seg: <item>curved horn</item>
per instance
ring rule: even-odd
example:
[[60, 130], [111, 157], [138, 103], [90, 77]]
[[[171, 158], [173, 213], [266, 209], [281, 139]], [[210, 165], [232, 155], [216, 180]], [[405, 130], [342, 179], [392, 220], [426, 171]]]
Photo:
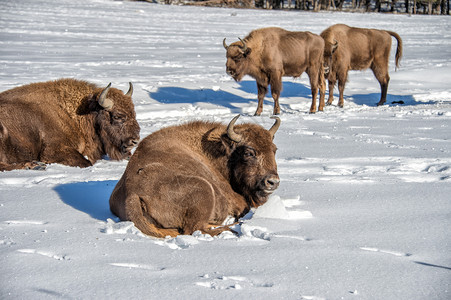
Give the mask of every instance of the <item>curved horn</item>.
[[227, 134], [230, 139], [235, 142], [238, 143], [242, 140], [242, 136], [234, 131], [234, 125], [236, 121], [240, 116], [241, 115], [236, 115], [231, 121], [227, 127]]
[[111, 83], [109, 83], [107, 87], [102, 91], [98, 98], [98, 102], [102, 107], [106, 109], [110, 109], [112, 108], [114, 104], [113, 101], [112, 101], [106, 97], [109, 90], [111, 86]]
[[280, 126], [281, 122], [281, 121], [279, 117], [272, 116], [274, 117], [271, 117], [271, 119], [275, 119], [276, 120], [272, 127], [269, 130], [270, 133], [272, 138], [274, 138], [274, 136]]
[[240, 47], [243, 52], [245, 52], [247, 50], [247, 46], [245, 42], [240, 38], [237, 38], [242, 42], [243, 46], [241, 47]]
[[133, 86], [131, 82], [129, 82], [129, 89], [125, 95], [126, 96], [132, 97], [133, 91]]
[[224, 38], [223, 41], [223, 46], [227, 51], [228, 47], [226, 43], [226, 38]]
[[335, 38], [334, 40], [335, 42], [332, 46], [332, 51], [334, 51], [338, 46], [338, 42]]

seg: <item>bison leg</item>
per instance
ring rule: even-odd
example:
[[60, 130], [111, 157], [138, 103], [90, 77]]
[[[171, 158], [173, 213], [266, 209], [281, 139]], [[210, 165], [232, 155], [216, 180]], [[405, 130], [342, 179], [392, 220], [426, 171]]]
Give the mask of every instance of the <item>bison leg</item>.
[[344, 106], [344, 90], [347, 79], [347, 71], [346, 71], [338, 74], [338, 83], [339, 95], [339, 99], [338, 106], [341, 108], [345, 107]]
[[334, 98], [333, 94], [334, 88], [336, 82], [334, 78], [334, 80], [329, 79], [328, 81], [328, 85], [329, 93], [328, 100], [326, 104], [327, 105], [331, 105], [333, 102]]
[[68, 147], [64, 148], [56, 146], [47, 146], [43, 151], [41, 155], [41, 161], [48, 163], [58, 163], [70, 166], [83, 168], [91, 166], [93, 164], [80, 153], [75, 149]]
[[143, 233], [147, 235], [162, 238], [169, 236], [174, 237], [178, 235], [179, 233], [177, 229], [167, 228], [162, 228], [155, 223], [149, 215], [148, 209], [146, 203], [137, 194], [133, 194], [126, 198], [125, 203], [125, 218], [118, 216], [123, 220], [128, 220], [132, 221], [137, 228]]
[[388, 90], [388, 86], [390, 78], [387, 71], [388, 67], [383, 70], [384, 68], [371, 67], [374, 75], [379, 82], [381, 89], [381, 95], [380, 100], [377, 105], [379, 106], [383, 105], [386, 101], [387, 94]]
[[268, 90], [268, 86], [267, 84], [265, 85], [258, 82], [257, 81], [258, 95], [258, 104], [257, 109], [254, 115], [256, 116], [260, 116], [262, 112], [263, 108], [263, 104], [264, 98]]
[[[307, 72], [309, 77], [311, 87], [312, 101], [311, 107], [310, 109], [310, 113], [315, 113], [316, 111], [316, 103], [319, 85], [319, 79], [320, 74], [316, 68], [314, 68], [313, 71], [309, 71]], [[323, 111], [324, 102], [322, 106], [321, 105], [321, 101], [320, 103], [320, 108], [319, 110]]]
[[201, 230], [202, 233], [212, 235], [210, 236], [215, 236], [225, 231], [229, 231], [235, 234], [238, 234], [228, 226], [219, 226], [219, 227], [216, 225], [208, 225], [207, 227]]
[[273, 114], [276, 115], [280, 114], [279, 98], [282, 90], [282, 77], [280, 73], [278, 73], [278, 74], [271, 77], [270, 82], [271, 88], [271, 92], [274, 102], [274, 107]]
[[325, 92], [326, 88], [324, 74], [322, 71], [320, 71], [319, 76], [319, 91], [320, 95], [319, 106], [318, 110], [321, 111], [323, 111], [325, 104]]
[[40, 162], [31, 162], [13, 163], [11, 164], [0, 162], [0, 171], [9, 171], [18, 169], [37, 170], [45, 170], [46, 166], [46, 165]]

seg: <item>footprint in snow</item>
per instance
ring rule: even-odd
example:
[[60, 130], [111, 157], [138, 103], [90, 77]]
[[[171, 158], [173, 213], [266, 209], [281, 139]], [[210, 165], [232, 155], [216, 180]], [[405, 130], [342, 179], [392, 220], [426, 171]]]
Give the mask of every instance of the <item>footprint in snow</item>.
[[131, 269], [151, 270], [154, 271], [161, 271], [165, 269], [166, 268], [152, 266], [152, 265], [143, 264], [127, 263], [110, 263], [110, 265], [117, 267], [119, 267]]
[[29, 220], [8, 220], [3, 222], [9, 225], [44, 225], [48, 223], [48, 222], [41, 221]]
[[66, 255], [61, 255], [55, 254], [51, 252], [33, 249], [19, 249], [18, 252], [28, 254], [35, 254], [47, 257], [52, 258], [56, 260], [70, 260], [70, 258]]
[[413, 254], [400, 252], [395, 251], [378, 249], [379, 248], [365, 247], [360, 247], [360, 249], [366, 251], [383, 253], [392, 255], [400, 257], [407, 257], [412, 255]]
[[207, 288], [220, 290], [231, 289], [238, 289], [236, 290], [252, 287], [271, 287], [275, 284], [271, 283], [256, 283], [243, 276], [221, 276], [210, 278], [210, 274], [206, 274], [200, 277], [207, 280], [205, 281], [199, 281], [195, 283], [198, 287], [199, 286]]

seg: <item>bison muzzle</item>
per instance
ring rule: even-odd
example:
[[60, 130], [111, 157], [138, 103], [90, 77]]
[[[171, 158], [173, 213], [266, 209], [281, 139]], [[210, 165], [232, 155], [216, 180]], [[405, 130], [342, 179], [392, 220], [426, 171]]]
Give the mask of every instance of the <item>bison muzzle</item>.
[[110, 210], [121, 219], [131, 221], [145, 234], [156, 237], [176, 236], [180, 234], [191, 234], [195, 231], [216, 235], [231, 228], [221, 225], [228, 216], [239, 218], [245, 214], [253, 207], [257, 207], [265, 203], [270, 195], [278, 188], [280, 182], [275, 159], [276, 147], [272, 141], [280, 123], [279, 117], [269, 131], [256, 124], [247, 124], [235, 125], [238, 115], [227, 126], [219, 123], [197, 121], [177, 126], [168, 127], [155, 132], [143, 139], [132, 156], [123, 175], [110, 196]]

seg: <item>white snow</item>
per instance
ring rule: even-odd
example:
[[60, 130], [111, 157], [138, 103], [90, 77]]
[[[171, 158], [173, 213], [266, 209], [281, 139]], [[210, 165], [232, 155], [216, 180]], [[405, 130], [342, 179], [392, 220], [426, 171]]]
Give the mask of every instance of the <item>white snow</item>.
[[291, 30], [307, 30], [318, 34], [327, 27], [336, 23], [393, 30], [400, 34], [404, 42], [404, 54], [399, 71], [394, 70], [394, 41], [390, 61], [390, 83], [387, 105], [376, 107], [379, 96], [379, 85], [370, 71], [351, 72], [345, 91], [345, 107], [328, 106], [323, 113], [309, 114], [310, 92], [306, 74], [299, 79], [284, 78], [284, 90], [281, 97], [282, 124], [275, 138], [281, 185], [266, 205], [249, 214], [234, 229], [241, 234], [224, 233], [214, 238], [197, 232], [191, 236], [162, 239], [145, 237], [129, 222], [121, 222], [109, 211], [108, 198], [128, 162], [100, 161], [90, 168], [82, 169], [53, 164], [44, 171], [19, 170], [0, 173], [0, 299], [38, 299], [57, 298], [80, 299], [360, 299], [450, 299], [451, 267], [451, 43], [451, 19], [446, 16], [419, 16], [322, 12], [318, 13], [166, 6], [140, 2], [100, 0], [23, 0], [2, 2], [0, 6], [0, 92], [27, 83], [68, 77], [89, 80], [105, 87], [109, 82], [125, 91], [130, 80], [135, 85], [134, 101], [143, 137], [163, 127], [197, 119], [226, 122], [240, 112], [240, 122], [255, 122], [267, 128], [271, 126], [272, 98], [266, 97], [263, 117], [252, 117], [256, 107], [256, 82], [248, 77], [238, 84], [225, 74], [225, 52], [221, 44], [224, 36], [230, 44], [257, 27], [278, 26]]

